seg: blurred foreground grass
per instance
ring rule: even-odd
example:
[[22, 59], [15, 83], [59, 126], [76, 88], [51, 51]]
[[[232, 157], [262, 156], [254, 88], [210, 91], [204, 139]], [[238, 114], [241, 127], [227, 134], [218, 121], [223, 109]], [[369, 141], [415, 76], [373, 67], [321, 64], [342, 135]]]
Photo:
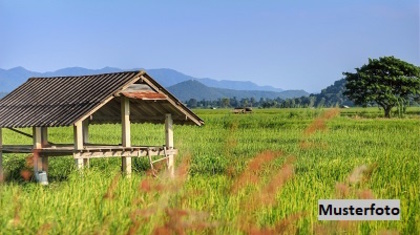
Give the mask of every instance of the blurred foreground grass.
[[[364, 109], [278, 109], [256, 110], [253, 114], [235, 115], [229, 110], [195, 110], [206, 122], [205, 127], [175, 126], [175, 144], [180, 153], [177, 157], [177, 180], [169, 180], [163, 171], [157, 179], [147, 175], [148, 163], [145, 159], [134, 159], [134, 174], [130, 180], [119, 173], [120, 159], [93, 159], [90, 167], [81, 174], [74, 170], [74, 160], [70, 156], [50, 159], [49, 186], [43, 187], [22, 178], [21, 173], [25, 166], [27, 156], [8, 154], [3, 158], [7, 176], [6, 181], [0, 185], [0, 234], [180, 234], [186, 233], [233, 234], [366, 234], [387, 233], [420, 234], [420, 121], [418, 108], [409, 109], [407, 115], [400, 119], [384, 119], [376, 108]], [[321, 222], [317, 220], [317, 199], [335, 199], [340, 198], [401, 199], [401, 221], [344, 222]], [[164, 142], [164, 125], [136, 124], [132, 126], [133, 144], [160, 145]], [[120, 125], [105, 125], [90, 127], [91, 142], [117, 144], [120, 139]], [[72, 143], [72, 128], [50, 128], [50, 141], [60, 143]], [[4, 129], [4, 144], [31, 143], [31, 139], [18, 136]]]

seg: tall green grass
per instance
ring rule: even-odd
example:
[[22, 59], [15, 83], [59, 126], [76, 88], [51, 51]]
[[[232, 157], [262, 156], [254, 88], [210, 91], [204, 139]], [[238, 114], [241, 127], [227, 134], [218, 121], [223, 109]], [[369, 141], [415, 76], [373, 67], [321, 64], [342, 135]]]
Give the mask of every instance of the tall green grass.
[[[26, 156], [8, 154], [4, 157], [7, 179], [0, 187], [0, 233], [7, 234], [160, 234], [182, 233], [227, 234], [367, 234], [383, 233], [420, 234], [420, 228], [420, 160], [420, 121], [416, 114], [408, 114], [404, 119], [383, 119], [376, 109], [363, 109], [351, 112], [345, 109], [337, 116], [334, 110], [306, 109], [272, 109], [268, 110], [256, 110], [253, 114], [235, 115], [228, 110], [195, 110], [207, 122], [204, 127], [175, 126], [175, 144], [179, 150], [177, 180], [169, 180], [163, 172], [157, 179], [147, 175], [148, 164], [145, 159], [134, 159], [134, 175], [129, 180], [119, 173], [120, 159], [93, 159], [90, 168], [81, 173], [75, 171], [71, 156], [50, 159], [49, 186], [45, 187], [23, 180], [20, 174], [25, 167]], [[322, 222], [317, 220], [317, 204], [319, 199], [333, 199], [338, 198], [360, 198], [401, 199], [401, 221], [341, 222]], [[164, 130], [162, 125], [132, 125], [133, 144], [160, 145], [164, 142]], [[91, 142], [117, 144], [120, 140], [120, 125], [105, 125], [90, 127]], [[51, 142], [68, 143], [72, 141], [72, 128], [52, 128], [49, 133]], [[22, 138], [5, 129], [4, 134], [4, 143], [31, 143], [30, 139]], [[367, 170], [360, 174], [360, 179], [355, 181], [350, 178], [355, 169], [365, 166]]]

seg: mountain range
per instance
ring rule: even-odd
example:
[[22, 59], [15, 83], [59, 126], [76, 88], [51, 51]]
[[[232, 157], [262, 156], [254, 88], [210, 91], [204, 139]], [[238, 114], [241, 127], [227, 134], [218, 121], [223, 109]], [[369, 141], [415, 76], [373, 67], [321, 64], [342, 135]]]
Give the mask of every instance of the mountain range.
[[273, 91], [253, 90], [239, 90], [222, 88], [210, 87], [203, 84], [198, 80], [188, 80], [166, 88], [172, 93], [179, 99], [184, 101], [193, 98], [197, 100], [216, 100], [220, 98], [229, 97], [235, 97], [238, 99], [253, 97], [257, 99], [264, 98], [276, 99], [275, 98], [279, 97], [283, 99], [295, 97], [299, 97], [309, 95], [306, 92], [297, 90], [287, 90], [280, 92]]
[[[283, 99], [310, 95], [305, 90], [284, 90], [270, 86], [260, 86], [254, 83], [247, 81], [237, 81], [223, 80], [219, 81], [214, 79], [206, 78], [196, 78], [171, 69], [161, 68], [163, 69], [146, 69], [147, 73], [181, 100], [185, 101], [192, 98], [199, 100], [203, 99], [210, 100], [226, 97], [230, 98], [235, 97], [239, 99], [244, 98], [249, 98], [254, 97], [255, 99], [266, 98], [275, 98], [279, 97]], [[106, 73], [123, 71], [121, 68], [105, 67], [101, 69], [90, 69], [79, 67], [72, 67], [60, 69], [52, 72], [47, 72], [41, 73], [28, 70], [22, 67], [16, 67], [8, 70], [0, 69], [0, 97], [14, 89], [31, 77], [75, 76], [80, 75]], [[137, 69], [129, 69], [132, 70], [139, 70]]]

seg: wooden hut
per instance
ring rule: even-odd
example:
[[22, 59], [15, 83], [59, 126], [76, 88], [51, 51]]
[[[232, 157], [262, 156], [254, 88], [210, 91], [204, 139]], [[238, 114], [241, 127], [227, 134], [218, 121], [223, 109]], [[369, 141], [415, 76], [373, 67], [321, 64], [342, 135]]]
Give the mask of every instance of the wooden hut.
[[[200, 126], [205, 123], [144, 71], [129, 71], [94, 75], [32, 78], [0, 100], [0, 177], [3, 178], [2, 156], [6, 153], [34, 153], [34, 170], [36, 175], [39, 171], [48, 171], [48, 157], [73, 155], [78, 169], [83, 168], [91, 158], [112, 157], [122, 157], [122, 169], [126, 174], [131, 174], [131, 157], [149, 157], [152, 165], [152, 156], [161, 156], [160, 160], [167, 160], [168, 167], [173, 173], [174, 155], [178, 153], [173, 141], [173, 124], [187, 124]], [[165, 124], [165, 143], [161, 146], [135, 146], [131, 145], [130, 123], [160, 123]], [[89, 124], [121, 123], [122, 128], [121, 145], [89, 144]], [[19, 133], [25, 134], [14, 128], [32, 128], [33, 145], [2, 145], [2, 128], [7, 128]], [[48, 127], [73, 126], [74, 134], [74, 144], [55, 144], [48, 141]]]

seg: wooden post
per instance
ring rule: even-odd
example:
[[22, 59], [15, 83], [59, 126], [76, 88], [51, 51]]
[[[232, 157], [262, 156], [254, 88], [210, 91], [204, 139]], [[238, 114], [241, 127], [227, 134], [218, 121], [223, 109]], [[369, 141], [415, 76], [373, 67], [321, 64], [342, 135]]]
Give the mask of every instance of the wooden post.
[[122, 96], [121, 99], [121, 106], [122, 126], [122, 145], [125, 147], [131, 147], [130, 119], [129, 117], [130, 113], [130, 109], [129, 100], [128, 98]]
[[33, 150], [34, 148], [33, 155], [33, 161], [34, 173], [37, 179], [37, 176], [40, 170], [42, 170], [42, 163], [40, 160], [39, 150], [42, 148], [42, 136], [41, 127], [33, 127]]
[[82, 127], [83, 131], [83, 143], [85, 144], [89, 143], [89, 119], [87, 119], [82, 122], [83, 129]]
[[42, 147], [42, 140], [41, 127], [33, 127], [33, 148], [36, 149], [41, 149]]
[[[131, 147], [131, 142], [130, 123], [130, 117], [129, 119], [130, 113], [130, 108], [129, 99], [123, 96], [121, 96], [121, 109], [122, 129], [122, 146], [125, 147]], [[132, 157], [128, 156], [126, 157], [122, 157], [122, 171], [128, 176], [130, 176], [132, 172], [131, 165], [131, 158]]]
[[[41, 127], [41, 148], [48, 146], [48, 128], [46, 127]], [[45, 156], [41, 155], [41, 163], [42, 171], [48, 172], [48, 156]]]
[[[89, 117], [82, 122], [83, 140], [84, 145], [89, 143]], [[90, 163], [89, 162], [89, 158], [84, 158], [83, 161], [84, 166], [85, 166], [89, 167]]]
[[2, 138], [2, 128], [0, 128], [0, 183], [4, 181], [3, 165], [2, 159], [3, 161], [2, 146], [3, 145]]
[[[165, 142], [167, 150], [172, 150], [174, 146], [173, 135], [173, 122], [171, 114], [166, 114], [165, 119]], [[170, 173], [171, 177], [174, 177], [174, 156], [175, 155], [172, 154], [168, 155], [168, 169]]]
[[[83, 133], [82, 129], [83, 129], [81, 120], [80, 122], [75, 123], [74, 126], [74, 148], [75, 150], [79, 150], [83, 149]], [[84, 164], [83, 159], [77, 158], [80, 154], [79, 153], [75, 153], [72, 155], [76, 158], [75, 160], [76, 166], [79, 170], [83, 169]]]
[[41, 146], [44, 147], [48, 145], [48, 128], [46, 127], [42, 127], [40, 128], [41, 134]]

